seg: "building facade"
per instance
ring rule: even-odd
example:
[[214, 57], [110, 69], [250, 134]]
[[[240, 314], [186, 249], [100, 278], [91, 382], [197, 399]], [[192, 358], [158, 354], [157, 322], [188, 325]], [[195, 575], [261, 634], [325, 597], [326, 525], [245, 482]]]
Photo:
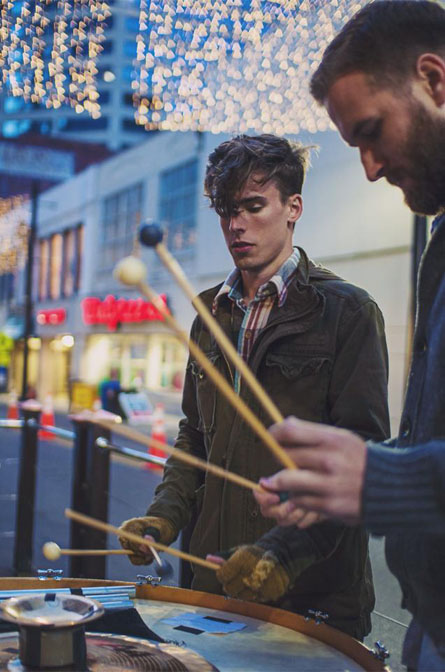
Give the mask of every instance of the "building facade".
[[[68, 402], [70, 383], [76, 379], [95, 386], [117, 368], [123, 387], [142, 386], [151, 390], [175, 389], [181, 386], [187, 354], [150, 306], [143, 304], [135, 291], [119, 285], [112, 275], [115, 264], [134, 249], [147, 264], [149, 285], [164, 297], [179, 323], [188, 331], [195, 314], [192, 307], [152, 250], [138, 248], [136, 237], [139, 222], [150, 217], [165, 226], [166, 243], [198, 292], [223, 280], [233, 266], [215, 216], [203, 195], [203, 182], [208, 153], [225, 138], [209, 134], [187, 133], [161, 133], [150, 135], [146, 142], [105, 160], [44, 193], [39, 201], [38, 250], [34, 272], [34, 302], [35, 324], [30, 375], [41, 400], [48, 394]], [[344, 146], [335, 133], [328, 132], [315, 137], [320, 147], [303, 189], [304, 213], [295, 230], [295, 243], [305, 248], [310, 256], [346, 279], [366, 288], [376, 299], [384, 312], [390, 357], [390, 399], [392, 420], [396, 429], [402, 401], [409, 343], [412, 215], [403, 203], [400, 192], [384, 183], [368, 184], [355, 153]], [[20, 380], [20, 364], [17, 356], [12, 381]]]

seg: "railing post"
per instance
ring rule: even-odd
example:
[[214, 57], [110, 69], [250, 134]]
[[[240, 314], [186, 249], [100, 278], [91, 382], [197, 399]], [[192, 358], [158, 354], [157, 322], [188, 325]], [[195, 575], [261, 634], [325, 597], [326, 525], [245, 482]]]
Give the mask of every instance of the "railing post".
[[36, 400], [30, 400], [21, 404], [21, 411], [23, 418], [23, 426], [21, 432], [20, 455], [17, 496], [14, 554], [14, 573], [18, 576], [31, 575], [32, 564], [36, 482], [36, 471], [38, 452], [38, 427], [41, 409], [41, 405]]
[[[80, 416], [72, 416], [75, 436], [74, 443], [74, 456], [72, 490], [72, 509], [105, 522], [108, 522], [108, 503], [110, 458], [109, 451], [97, 446], [95, 441], [100, 435], [110, 441], [110, 431]], [[103, 549], [107, 547], [107, 537], [105, 533], [71, 521], [70, 530], [70, 548], [77, 549]], [[106, 556], [70, 556], [70, 576], [84, 578], [105, 578], [106, 572]]]

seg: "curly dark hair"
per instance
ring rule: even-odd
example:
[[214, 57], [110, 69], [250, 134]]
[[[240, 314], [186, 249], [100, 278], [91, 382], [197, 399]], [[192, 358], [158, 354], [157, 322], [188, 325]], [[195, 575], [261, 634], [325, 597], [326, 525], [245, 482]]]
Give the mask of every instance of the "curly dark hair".
[[255, 175], [259, 184], [263, 185], [272, 180], [278, 188], [283, 204], [290, 195], [301, 192], [307, 167], [309, 163], [309, 147], [269, 134], [254, 136], [240, 135], [220, 144], [209, 156], [204, 184], [205, 194], [210, 200], [211, 207], [222, 217], [229, 218], [236, 209], [236, 195], [242, 190], [250, 176]]
[[414, 74], [418, 57], [425, 52], [432, 52], [445, 57], [445, 11], [438, 3], [425, 0], [377, 0], [366, 5], [349, 20], [325, 50], [321, 63], [312, 77], [310, 87], [312, 95], [320, 104], [324, 103], [331, 87], [337, 79], [350, 73], [360, 71], [369, 76], [374, 83], [381, 86], [390, 86], [403, 91], [410, 74]]

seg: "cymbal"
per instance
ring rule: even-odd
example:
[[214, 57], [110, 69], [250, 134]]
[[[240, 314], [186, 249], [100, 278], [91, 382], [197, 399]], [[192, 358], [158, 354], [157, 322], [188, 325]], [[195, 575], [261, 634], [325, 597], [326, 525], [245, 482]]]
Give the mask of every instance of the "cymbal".
[[[141, 639], [118, 635], [93, 633], [86, 635], [88, 669], [92, 672], [120, 672], [134, 670], [148, 672], [154, 671], [177, 672], [218, 672], [217, 668], [193, 651], [172, 643], [156, 643]], [[27, 672], [30, 668], [24, 666], [19, 662], [18, 635], [11, 633], [0, 635], [0, 669], [12, 669], [16, 672]]]

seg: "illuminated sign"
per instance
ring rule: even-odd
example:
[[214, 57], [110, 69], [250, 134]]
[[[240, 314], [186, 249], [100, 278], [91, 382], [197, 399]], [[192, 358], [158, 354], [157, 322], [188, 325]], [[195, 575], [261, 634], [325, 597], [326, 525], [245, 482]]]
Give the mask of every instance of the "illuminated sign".
[[[11, 352], [14, 347], [14, 341], [10, 336], [5, 333], [0, 332], [0, 366], [9, 366], [11, 357]], [[1, 386], [1, 380], [0, 383]]]
[[62, 308], [57, 309], [41, 310], [37, 312], [36, 319], [37, 323], [42, 326], [46, 326], [51, 325], [51, 326], [63, 324], [66, 319], [66, 310]]
[[[138, 323], [148, 321], [163, 321], [163, 317], [152, 303], [145, 301], [141, 298], [135, 299], [126, 299], [122, 298], [116, 299], [113, 295], [108, 295], [104, 300], [94, 297], [87, 297], [81, 301], [83, 323], [87, 325], [105, 324], [110, 331], [115, 330], [119, 323], [129, 323], [134, 322]], [[161, 295], [160, 297], [166, 306], [167, 304], [166, 295]]]

